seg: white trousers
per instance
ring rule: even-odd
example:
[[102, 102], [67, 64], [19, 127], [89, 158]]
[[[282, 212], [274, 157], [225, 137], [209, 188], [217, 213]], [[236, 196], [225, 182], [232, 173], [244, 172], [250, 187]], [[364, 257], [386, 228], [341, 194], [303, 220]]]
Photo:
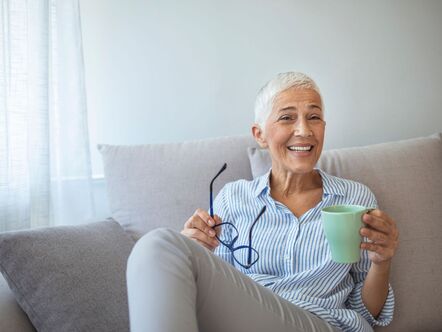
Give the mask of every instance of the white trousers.
[[234, 332], [251, 331], [256, 332], [339, 331], [323, 320], [303, 309], [280, 297], [242, 273], [201, 245], [177, 232], [166, 228], [161, 228], [150, 232], [138, 240], [128, 260], [127, 275], [129, 311], [131, 332]]

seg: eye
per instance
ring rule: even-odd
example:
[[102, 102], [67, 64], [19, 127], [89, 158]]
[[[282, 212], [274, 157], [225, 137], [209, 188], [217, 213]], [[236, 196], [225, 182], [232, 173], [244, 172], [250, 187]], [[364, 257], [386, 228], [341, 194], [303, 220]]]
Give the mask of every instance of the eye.
[[293, 118], [288, 115], [284, 115], [280, 117], [279, 120], [287, 121], [289, 120], [293, 120], [291, 119]]
[[321, 120], [321, 117], [317, 115], [313, 115], [309, 118], [312, 120]]

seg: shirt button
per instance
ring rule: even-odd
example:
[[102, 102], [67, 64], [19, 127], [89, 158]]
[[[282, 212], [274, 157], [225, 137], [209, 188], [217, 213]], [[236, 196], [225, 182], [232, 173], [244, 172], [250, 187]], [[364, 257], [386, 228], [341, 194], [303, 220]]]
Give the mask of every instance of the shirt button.
[[284, 257], [286, 261], [289, 261], [290, 259], [290, 255], [286, 254]]

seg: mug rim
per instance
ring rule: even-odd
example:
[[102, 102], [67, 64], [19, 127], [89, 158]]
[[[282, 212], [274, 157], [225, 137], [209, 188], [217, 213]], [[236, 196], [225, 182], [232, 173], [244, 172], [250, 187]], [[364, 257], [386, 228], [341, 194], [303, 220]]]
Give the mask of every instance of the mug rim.
[[[360, 205], [352, 204], [341, 204], [337, 205], [333, 205], [325, 207], [321, 209], [321, 212], [331, 214], [350, 214], [362, 212], [365, 210], [367, 211], [371, 210], [371, 208]], [[354, 211], [327, 211], [327, 209], [334, 208], [359, 208], [358, 210]]]

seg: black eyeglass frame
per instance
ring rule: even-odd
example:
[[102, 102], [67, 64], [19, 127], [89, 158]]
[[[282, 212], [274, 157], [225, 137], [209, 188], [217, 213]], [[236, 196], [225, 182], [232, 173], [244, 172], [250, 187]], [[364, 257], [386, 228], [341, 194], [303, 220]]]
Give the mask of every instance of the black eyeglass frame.
[[[220, 243], [227, 247], [231, 251], [233, 259], [240, 265], [244, 268], [248, 269], [256, 263], [259, 259], [259, 252], [252, 247], [252, 233], [253, 229], [257, 222], [266, 210], [266, 206], [264, 205], [250, 227], [248, 237], [249, 241], [248, 245], [241, 245], [236, 247], [234, 246], [239, 237], [239, 232], [235, 225], [229, 222], [224, 222], [213, 226], [212, 229], [225, 225], [229, 225], [235, 229], [237, 235], [232, 239], [229, 243], [222, 240], [216, 234], [216, 237]], [[214, 216], [213, 209], [213, 185], [214, 181], [227, 167], [227, 163], [225, 163], [220, 170], [210, 182], [210, 215], [213, 219]], [[248, 249], [247, 259], [247, 263], [246, 265], [240, 262], [235, 256], [234, 252], [241, 249]], [[255, 258], [252, 262], [252, 253], [255, 253], [256, 260]]]

